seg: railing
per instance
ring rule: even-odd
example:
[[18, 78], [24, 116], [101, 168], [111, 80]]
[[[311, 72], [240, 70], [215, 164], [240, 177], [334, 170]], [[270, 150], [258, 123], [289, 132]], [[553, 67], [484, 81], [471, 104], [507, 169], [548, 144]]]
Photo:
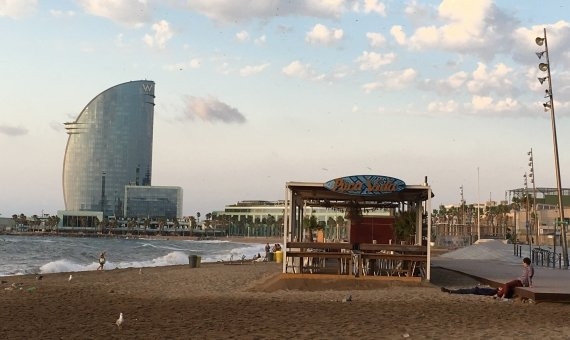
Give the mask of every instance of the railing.
[[536, 265], [545, 266], [545, 261], [547, 267], [556, 268], [556, 262], [558, 262], [558, 268], [561, 269], [562, 260], [561, 258], [561, 254], [553, 252], [547, 249], [535, 248], [532, 251], [532, 260], [531, 258], [532, 263]]

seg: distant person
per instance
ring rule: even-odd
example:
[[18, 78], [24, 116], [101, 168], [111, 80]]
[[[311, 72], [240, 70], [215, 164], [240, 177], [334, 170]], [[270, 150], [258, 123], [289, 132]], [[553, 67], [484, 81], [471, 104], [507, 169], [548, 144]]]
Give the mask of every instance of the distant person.
[[526, 257], [523, 260], [523, 267], [521, 275], [519, 278], [508, 282], [501, 286], [497, 294], [497, 297], [501, 298], [512, 298], [514, 291], [514, 287], [533, 287], [533, 283], [534, 269], [531, 263], [530, 258]]
[[267, 243], [265, 247], [266, 258], [267, 256], [268, 258], [268, 253], [270, 252], [271, 248], [269, 244]]
[[492, 296], [497, 295], [499, 289], [490, 287], [482, 287], [477, 286], [470, 288], [454, 289], [456, 290], [450, 289], [448, 289], [444, 287], [441, 287], [441, 291], [446, 293], [453, 294], [466, 294], [481, 295]]
[[105, 256], [106, 252], [102, 252], [100, 255], [99, 260], [99, 268], [98, 266], [97, 270], [103, 270], [104, 265], [106, 261]]
[[277, 251], [281, 251], [281, 246], [278, 242], [275, 246], [275, 250]]

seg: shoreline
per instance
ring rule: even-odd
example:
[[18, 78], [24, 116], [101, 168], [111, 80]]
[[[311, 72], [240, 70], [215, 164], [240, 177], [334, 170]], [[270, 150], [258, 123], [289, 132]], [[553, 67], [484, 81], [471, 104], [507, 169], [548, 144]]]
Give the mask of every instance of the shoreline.
[[271, 245], [277, 243], [283, 243], [283, 237], [269, 237], [225, 236], [219, 236], [215, 237], [211, 236], [206, 237], [196, 236], [175, 236], [155, 235], [151, 236], [141, 235], [136, 235], [120, 234], [122, 235], [106, 234], [78, 233], [63, 233], [41, 232], [0, 232], [0, 236], [14, 236], [37, 237], [68, 237], [91, 238], [127, 239], [156, 240], [182, 240], [205, 241], [213, 240], [222, 241], [226, 241], [236, 243], [256, 243], [263, 244], [268, 243]]

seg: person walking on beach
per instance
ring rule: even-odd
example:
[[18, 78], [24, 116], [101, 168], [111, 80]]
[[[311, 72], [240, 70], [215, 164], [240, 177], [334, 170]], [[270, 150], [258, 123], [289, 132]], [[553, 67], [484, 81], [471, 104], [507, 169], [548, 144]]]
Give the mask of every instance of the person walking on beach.
[[502, 298], [512, 298], [514, 291], [514, 287], [533, 287], [533, 283], [534, 269], [531, 263], [530, 258], [526, 257], [523, 260], [523, 267], [522, 272], [520, 277], [514, 280], [507, 282], [498, 290], [497, 297]]
[[99, 268], [98, 266], [97, 270], [103, 270], [104, 265], [106, 261], [105, 256], [106, 252], [102, 252], [100, 255], [99, 260]]

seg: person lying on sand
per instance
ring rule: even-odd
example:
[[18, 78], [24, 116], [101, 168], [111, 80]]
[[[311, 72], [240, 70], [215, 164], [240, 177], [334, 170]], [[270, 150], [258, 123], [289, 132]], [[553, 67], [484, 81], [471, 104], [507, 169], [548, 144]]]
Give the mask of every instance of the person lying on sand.
[[493, 296], [497, 294], [498, 290], [497, 288], [476, 286], [471, 288], [452, 289], [448, 289], [444, 287], [441, 287], [441, 291], [446, 293], [453, 294], [469, 294], [480, 295]]

